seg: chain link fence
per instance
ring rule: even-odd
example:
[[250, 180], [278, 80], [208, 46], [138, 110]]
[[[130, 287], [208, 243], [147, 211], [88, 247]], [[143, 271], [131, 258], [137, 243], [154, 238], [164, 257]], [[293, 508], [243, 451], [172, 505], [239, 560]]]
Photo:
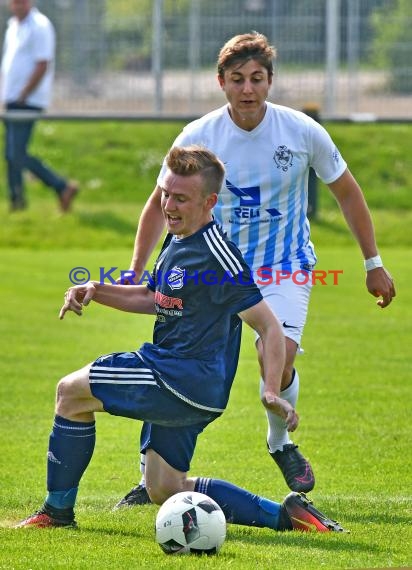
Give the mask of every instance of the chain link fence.
[[[200, 115], [226, 102], [216, 80], [216, 60], [219, 49], [232, 35], [256, 30], [265, 34], [278, 51], [274, 81], [270, 96], [271, 100], [296, 108], [317, 107], [323, 116], [330, 119], [349, 118], [412, 119], [412, 0], [86, 0], [37, 0], [36, 5], [54, 22], [58, 40], [54, 102], [49, 111], [53, 115], [110, 116], [184, 117]], [[0, 16], [4, 31], [8, 16], [7, 1], [1, 0]]]

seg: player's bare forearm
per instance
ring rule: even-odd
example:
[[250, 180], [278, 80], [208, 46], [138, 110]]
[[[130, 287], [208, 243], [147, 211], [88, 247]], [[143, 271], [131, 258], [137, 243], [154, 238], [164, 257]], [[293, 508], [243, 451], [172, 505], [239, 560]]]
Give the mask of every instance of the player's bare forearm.
[[[369, 259], [378, 255], [373, 223], [370, 213], [362, 192], [359, 186], [348, 169], [337, 181], [329, 185], [339, 204], [345, 218], [353, 234], [357, 241], [365, 259]], [[366, 281], [366, 285], [369, 292], [375, 297], [382, 297], [376, 304], [382, 308], [387, 307], [395, 296], [396, 294], [392, 277], [386, 269], [379, 267], [367, 272]]]
[[349, 170], [346, 170], [344, 174], [336, 181], [329, 186], [339, 204], [340, 208], [351, 231], [359, 245], [365, 259], [373, 257], [377, 254], [377, 248], [373, 223], [369, 210], [361, 189]]
[[84, 307], [88, 305], [92, 299], [98, 303], [119, 310], [130, 312], [145, 314], [155, 314], [154, 297], [154, 293], [144, 286], [125, 286], [119, 285], [101, 284], [97, 282], [90, 282], [85, 285], [81, 285], [69, 288], [65, 294], [65, 301], [59, 315], [62, 320], [67, 311], [72, 311], [81, 316]]
[[266, 302], [263, 300], [256, 305], [241, 313], [240, 317], [259, 334], [263, 348], [263, 362], [265, 390], [278, 396], [280, 392], [282, 374], [284, 369], [286, 354], [285, 341], [282, 328], [278, 320], [272, 312]]
[[135, 279], [140, 279], [142, 275], [150, 256], [158, 242], [164, 229], [165, 224], [163, 214], [161, 208], [161, 189], [157, 186], [149, 198], [141, 214], [136, 235], [132, 260], [131, 263], [131, 268], [135, 273]]

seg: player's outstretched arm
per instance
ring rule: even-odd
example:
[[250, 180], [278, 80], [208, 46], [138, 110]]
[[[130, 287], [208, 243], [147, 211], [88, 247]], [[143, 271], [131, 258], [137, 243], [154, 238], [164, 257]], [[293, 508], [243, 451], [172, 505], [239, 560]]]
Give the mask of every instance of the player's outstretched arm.
[[282, 372], [284, 368], [286, 352], [284, 335], [281, 325], [270, 309], [266, 302], [262, 300], [256, 305], [239, 314], [240, 318], [257, 331], [262, 341], [263, 349], [264, 389], [261, 400], [265, 407], [284, 419], [287, 427], [288, 431], [293, 431], [297, 428], [299, 420], [298, 416], [296, 412], [289, 402], [279, 397], [280, 392]]
[[[370, 213], [361, 189], [350, 171], [346, 170], [340, 178], [329, 185], [329, 187], [339, 204], [347, 223], [358, 243], [363, 254], [365, 260], [375, 258], [378, 254], [373, 224]], [[377, 267], [374, 269], [367, 271], [366, 284], [368, 290], [373, 296], [382, 298], [376, 303], [382, 308], [388, 306], [396, 294], [393, 279], [387, 270], [383, 267]]]
[[59, 314], [59, 318], [63, 319], [67, 311], [72, 311], [81, 316], [84, 307], [88, 305], [92, 299], [96, 302], [119, 310], [144, 314], [155, 314], [154, 297], [154, 293], [145, 286], [131, 286], [104, 284], [91, 281], [84, 285], [80, 285], [69, 288], [65, 293], [64, 302]]

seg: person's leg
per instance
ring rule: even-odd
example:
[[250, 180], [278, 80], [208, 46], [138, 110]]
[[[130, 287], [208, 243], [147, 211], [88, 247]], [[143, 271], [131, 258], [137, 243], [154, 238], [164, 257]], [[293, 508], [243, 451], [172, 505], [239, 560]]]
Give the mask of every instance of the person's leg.
[[57, 386], [55, 416], [47, 454], [47, 488], [48, 492], [43, 507], [37, 512], [20, 523], [17, 527], [33, 526], [42, 527], [65, 526], [75, 526], [74, 515], [74, 507], [80, 480], [90, 461], [94, 450], [95, 440], [95, 430], [94, 411], [103, 411], [102, 403], [92, 396], [89, 385], [89, 365], [63, 378]]
[[7, 179], [11, 210], [25, 209], [26, 203], [23, 172], [26, 154], [26, 150], [31, 134], [33, 126], [33, 121], [17, 121], [5, 120], [5, 155], [7, 170]]
[[[296, 409], [299, 391], [299, 377], [294, 367], [294, 363], [296, 354], [297, 346], [296, 342], [285, 336], [286, 350], [286, 359], [285, 366], [282, 377], [281, 390], [280, 396], [285, 399]], [[291, 443], [290, 436], [286, 429], [284, 420], [272, 412], [267, 412], [268, 422], [268, 429], [267, 440], [268, 448], [271, 453], [282, 449], [284, 445]], [[256, 347], [258, 351], [258, 357], [261, 368], [261, 373], [263, 376], [262, 357], [262, 344], [259, 338], [256, 343]], [[263, 391], [264, 383], [261, 377], [261, 394]]]
[[49, 167], [45, 163], [35, 156], [30, 154], [27, 154], [25, 162], [25, 168], [28, 170], [45, 185], [55, 190], [58, 196], [62, 194], [67, 185], [67, 180], [63, 177], [62, 177]]
[[335, 521], [326, 516], [313, 506], [312, 502], [302, 493], [291, 492], [281, 504], [251, 493], [226, 481], [206, 478], [197, 478], [193, 489], [210, 497], [221, 507], [228, 523], [258, 527], [264, 527], [280, 531], [292, 530], [326, 532], [331, 531], [341, 532], [345, 530]]
[[[179, 429], [174, 429], [172, 433], [168, 430], [159, 426], [152, 426], [152, 431], [146, 452], [146, 487], [152, 502], [160, 505], [171, 496], [176, 493], [184, 491], [194, 491], [203, 493], [214, 499], [221, 507], [228, 522], [245, 525], [272, 528], [276, 530], [285, 530], [286, 526], [293, 528], [286, 517], [288, 523], [285, 527], [285, 521], [281, 520], [281, 505], [250, 493], [225, 481], [201, 478], [187, 478], [187, 473], [194, 450], [198, 431], [191, 426]], [[170, 463], [183, 467], [184, 469], [177, 468]]]
[[[60, 206], [63, 212], [68, 211], [72, 202], [78, 191], [78, 184], [73, 181], [69, 181], [50, 168], [38, 158], [28, 153], [28, 148], [35, 124], [35, 120], [32, 119], [23, 121], [5, 121], [6, 127], [6, 159], [8, 167], [8, 174], [9, 190], [13, 204], [13, 196], [15, 203], [21, 202], [24, 206], [23, 168], [29, 170], [32, 174], [46, 185], [54, 190], [58, 197]], [[7, 104], [7, 111], [26, 113], [42, 112], [42, 109], [25, 104], [15, 103], [11, 103]]]
[[[140, 453], [140, 479], [138, 484], [132, 487], [128, 493], [114, 505], [113, 509], [115, 510], [127, 507], [140, 506], [150, 504], [152, 503], [146, 488], [145, 472], [146, 460], [146, 453]], [[144, 424], [141, 431], [140, 439], [141, 447], [145, 437], [144, 431], [146, 424]]]
[[[93, 453], [95, 438], [94, 412], [105, 411], [111, 414], [151, 422], [156, 421], [166, 424], [166, 433], [173, 433], [173, 425], [185, 422], [190, 424], [202, 421], [190, 432], [190, 437], [182, 438], [182, 443], [191, 451], [192, 441], [216, 415], [203, 413], [179, 399], [161, 385], [153, 372], [136, 352], [106, 354], [82, 369], [63, 378], [58, 384], [56, 402], [56, 415], [48, 451], [48, 493], [45, 504], [41, 510], [22, 522], [19, 526], [69, 526], [74, 524], [73, 508], [75, 503], [78, 485]], [[171, 447], [170, 441], [166, 444]]]
[[28, 170], [45, 185], [53, 189], [56, 193], [59, 201], [60, 207], [63, 212], [67, 212], [70, 208], [72, 201], [78, 192], [78, 184], [73, 181], [69, 181], [52, 169], [37, 157], [26, 152], [24, 164], [24, 168]]
[[[299, 376], [295, 366], [295, 359], [305, 325], [311, 289], [310, 283], [304, 284], [296, 284], [289, 278], [262, 288], [262, 294], [274, 313], [279, 319], [283, 327], [286, 343], [286, 362], [282, 380], [280, 396], [290, 402], [292, 406], [296, 407], [299, 391]], [[267, 442], [269, 453], [280, 469], [290, 489], [297, 492], [307, 492], [313, 489], [315, 480], [310, 463], [304, 458], [290, 438], [282, 418], [267, 410], [268, 429]], [[256, 344], [262, 377], [263, 376], [262, 361], [262, 347], [261, 342], [258, 338]], [[264, 383], [261, 378], [261, 391]]]
[[257, 527], [264, 527], [279, 531], [294, 530], [315, 531], [322, 532], [343, 530], [341, 526], [316, 509], [308, 499], [302, 494], [290, 493], [281, 504], [251, 493], [226, 481], [206, 478], [187, 478], [187, 472], [178, 470], [170, 465], [160, 454], [149, 448], [147, 452], [146, 465], [146, 485], [153, 502], [160, 505], [176, 493], [185, 491], [189, 492], [193, 491], [205, 494], [214, 500], [221, 508], [228, 523]]

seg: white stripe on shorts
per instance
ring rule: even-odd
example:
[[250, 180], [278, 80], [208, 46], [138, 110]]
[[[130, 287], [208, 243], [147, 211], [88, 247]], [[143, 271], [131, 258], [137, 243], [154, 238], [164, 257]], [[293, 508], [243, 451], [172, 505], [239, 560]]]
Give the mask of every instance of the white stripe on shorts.
[[122, 368], [108, 367], [94, 366], [90, 368], [89, 379], [89, 383], [110, 384], [137, 385], [145, 384], [148, 385], [157, 385], [152, 372], [150, 369], [134, 368]]

